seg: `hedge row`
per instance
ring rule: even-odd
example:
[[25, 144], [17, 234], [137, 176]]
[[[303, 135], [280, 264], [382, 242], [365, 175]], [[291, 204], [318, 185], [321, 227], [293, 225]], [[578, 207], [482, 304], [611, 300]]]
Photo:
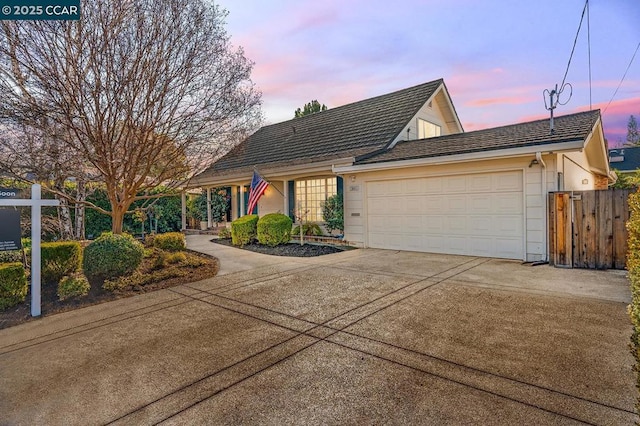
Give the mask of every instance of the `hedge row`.
[[[629, 307], [629, 313], [633, 326], [633, 330], [631, 338], [631, 350], [636, 362], [636, 369], [637, 374], [636, 385], [640, 390], [640, 194], [636, 192], [631, 194], [629, 198], [630, 219], [627, 223], [628, 237], [628, 246], [627, 263], [628, 275], [631, 283], [632, 301]], [[640, 410], [640, 401], [637, 401], [636, 408]]]
[[75, 241], [64, 241], [62, 242], [50, 242], [42, 243], [41, 248], [41, 273], [42, 281], [46, 283], [58, 283], [63, 277], [71, 275], [79, 271], [82, 263], [82, 248], [79, 242]]
[[272, 246], [288, 243], [291, 238], [292, 219], [287, 216], [279, 213], [271, 213], [260, 218], [256, 215], [246, 215], [233, 221], [231, 225], [231, 232], [232, 244], [238, 246], [243, 246], [250, 243], [255, 240], [264, 245]]
[[24, 301], [27, 294], [28, 286], [25, 271], [22, 263], [14, 263], [0, 264], [0, 310], [2, 310], [15, 305]]

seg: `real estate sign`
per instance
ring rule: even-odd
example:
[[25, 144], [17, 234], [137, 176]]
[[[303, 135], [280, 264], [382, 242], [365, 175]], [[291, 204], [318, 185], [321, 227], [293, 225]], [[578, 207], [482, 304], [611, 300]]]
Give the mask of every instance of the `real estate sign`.
[[0, 209], [0, 228], [0, 251], [17, 250], [22, 249], [21, 242], [20, 213], [18, 210], [9, 208], [9, 209], [3, 208], [5, 209]]

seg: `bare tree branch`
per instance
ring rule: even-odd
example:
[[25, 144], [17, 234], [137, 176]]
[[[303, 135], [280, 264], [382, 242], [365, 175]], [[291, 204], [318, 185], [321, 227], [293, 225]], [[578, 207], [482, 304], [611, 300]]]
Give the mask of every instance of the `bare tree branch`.
[[112, 1], [85, 1], [82, 5], [83, 17], [78, 21], [1, 21], [0, 30], [0, 126], [20, 135], [20, 145], [29, 133], [35, 138], [26, 151], [15, 147], [15, 139], [0, 143], [3, 157], [0, 164], [3, 169], [24, 173], [29, 167], [21, 163], [20, 155], [30, 155], [31, 164], [46, 163], [38, 177], [77, 178], [82, 174], [95, 175], [104, 183], [111, 206], [113, 232], [121, 232], [123, 215], [135, 200], [149, 198], [149, 190], [162, 186], [173, 188], [204, 170], [216, 158], [256, 128], [260, 122], [260, 95], [250, 80], [252, 64], [245, 58], [242, 50], [232, 48], [224, 28], [225, 11], [203, 0], [116, 0]]

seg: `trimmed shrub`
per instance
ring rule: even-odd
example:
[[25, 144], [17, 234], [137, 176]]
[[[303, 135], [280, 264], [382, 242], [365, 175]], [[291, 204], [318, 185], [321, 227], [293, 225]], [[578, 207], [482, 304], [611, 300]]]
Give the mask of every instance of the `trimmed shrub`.
[[288, 243], [291, 239], [291, 235], [292, 221], [290, 217], [286, 215], [278, 213], [271, 213], [260, 218], [257, 223], [257, 238], [260, 243], [265, 245], [272, 246]]
[[235, 220], [231, 224], [231, 228], [232, 244], [238, 246], [243, 246], [256, 239], [257, 231], [258, 215], [246, 215]]
[[22, 251], [20, 250], [9, 250], [7, 251], [0, 251], [0, 263], [14, 263], [18, 262], [21, 263], [23, 259]]
[[221, 228], [218, 232], [218, 237], [221, 239], [230, 239], [231, 237], [231, 231], [229, 228], [223, 227], [225, 228]]
[[0, 310], [16, 305], [24, 301], [27, 295], [28, 287], [25, 271], [22, 263], [15, 262], [17, 263], [9, 263], [0, 265]]
[[69, 298], [87, 295], [90, 289], [90, 285], [88, 281], [85, 276], [79, 275], [72, 276], [66, 276], [62, 278], [58, 285], [57, 294], [59, 300], [62, 301]]
[[[303, 235], [310, 236], [322, 236], [323, 234], [322, 230], [318, 224], [314, 222], [310, 222], [302, 224], [302, 229]], [[298, 224], [291, 233], [294, 236], [300, 236], [300, 227]]]
[[102, 279], [107, 278], [113, 278], [132, 273], [141, 264], [144, 254], [144, 246], [128, 234], [121, 234], [103, 233], [100, 237], [95, 240], [85, 248], [83, 263], [83, 268], [86, 276], [91, 280], [98, 278]]
[[178, 232], [169, 232], [171, 233], [159, 234], [154, 237], [153, 243], [154, 247], [158, 248], [162, 250], [171, 251], [182, 251], [186, 249], [186, 241], [185, 237], [182, 233]]
[[155, 282], [178, 277], [185, 276], [187, 273], [183, 270], [179, 268], [169, 268], [171, 269], [160, 270], [145, 274], [136, 271], [133, 274], [120, 277], [113, 280], [106, 280], [102, 286], [104, 290], [115, 292], [129, 288], [138, 288]]
[[79, 271], [82, 263], [82, 249], [80, 243], [76, 241], [65, 241], [61, 242], [47, 242], [41, 244], [41, 256], [42, 262], [41, 277], [44, 282], [55, 283], [59, 282], [64, 276], [71, 275]]
[[171, 264], [175, 264], [180, 263], [186, 261], [186, 256], [184, 252], [174, 252], [172, 253], [168, 253], [166, 257], [166, 259], [167, 263]]

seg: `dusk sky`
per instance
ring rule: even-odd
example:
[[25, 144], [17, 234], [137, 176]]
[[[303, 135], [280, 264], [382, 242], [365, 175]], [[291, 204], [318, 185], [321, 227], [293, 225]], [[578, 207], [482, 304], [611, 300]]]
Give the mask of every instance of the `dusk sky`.
[[[315, 99], [331, 108], [441, 78], [445, 81], [465, 131], [474, 130], [548, 117], [543, 98], [543, 89], [551, 89], [563, 79], [584, 6], [584, 0], [384, 0], [322, 0], [318, 1], [282, 0], [223, 0], [215, 2], [228, 10], [227, 27], [233, 45], [244, 48], [246, 56], [255, 63], [252, 79], [263, 95], [263, 108], [266, 123], [276, 123], [293, 118], [294, 110]], [[592, 105], [603, 112], [604, 131], [612, 147], [625, 139], [628, 119], [632, 113], [640, 120], [640, 55], [639, 51], [613, 101], [609, 104], [640, 41], [640, 5], [637, 0], [590, 0], [589, 4], [591, 51]], [[573, 95], [566, 105], [558, 105], [555, 116], [589, 110], [589, 82], [587, 20], [585, 16], [566, 81], [573, 86]], [[566, 102], [569, 92], [568, 87], [559, 101]]]

